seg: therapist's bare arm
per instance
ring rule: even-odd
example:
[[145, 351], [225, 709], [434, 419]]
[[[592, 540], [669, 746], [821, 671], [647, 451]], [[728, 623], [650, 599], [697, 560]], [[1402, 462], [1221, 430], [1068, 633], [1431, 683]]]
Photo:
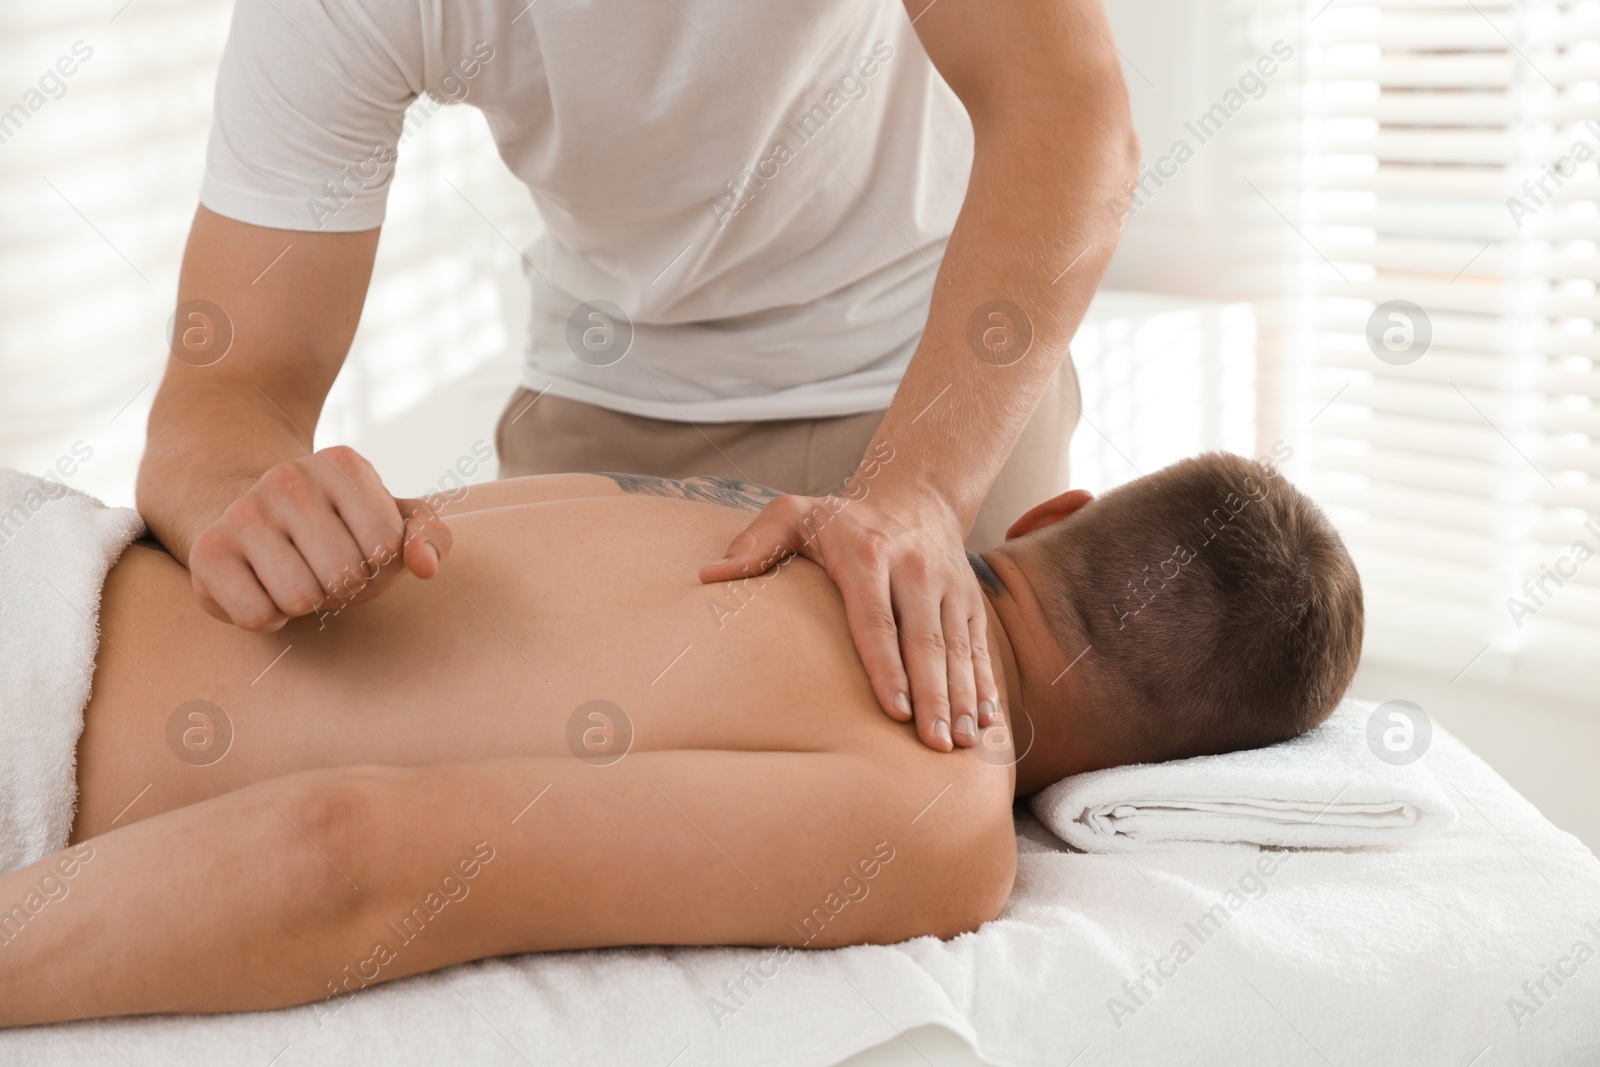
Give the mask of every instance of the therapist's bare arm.
[[1100, 2], [966, 4], [905, 0], [909, 15], [930, 59], [963, 103], [973, 123], [974, 157], [966, 198], [942, 259], [922, 340], [845, 496], [849, 503], [793, 496], [779, 498], [730, 546], [728, 560], [703, 569], [702, 580], [719, 581], [761, 569], [786, 552], [801, 552], [825, 567], [843, 595], [854, 640], [884, 710], [899, 720], [915, 717], [920, 738], [938, 750], [971, 743], [996, 710], [996, 688], [987, 671], [986, 614], [962, 544], [987, 493], [1055, 372], [1111, 258], [1121, 224], [1107, 205], [1137, 173], [1138, 150], [1117, 52]]
[[448, 530], [417, 502], [391, 498], [371, 465], [348, 448], [313, 451], [311, 435], [355, 333], [372, 269], [379, 232], [319, 233], [270, 229], [234, 221], [200, 207], [193, 223], [179, 281], [177, 317], [166, 371], [151, 412], [147, 449], [138, 475], [137, 503], [153, 534], [193, 575], [196, 595], [210, 614], [251, 630], [272, 630], [335, 595], [348, 604], [377, 595], [406, 568], [430, 577], [448, 546]]

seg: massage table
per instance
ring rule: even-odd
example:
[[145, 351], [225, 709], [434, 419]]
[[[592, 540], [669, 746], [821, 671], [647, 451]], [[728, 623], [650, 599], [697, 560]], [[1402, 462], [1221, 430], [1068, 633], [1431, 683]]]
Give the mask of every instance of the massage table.
[[682, 1067], [721, 1064], [821, 1067], [1210, 1064], [1584, 1067], [1600, 1063], [1600, 959], [1572, 955], [1579, 941], [1600, 954], [1600, 862], [1578, 840], [1556, 828], [1458, 740], [1439, 729], [1425, 761], [1460, 812], [1455, 826], [1417, 843], [1355, 850], [1262, 850], [1246, 845], [1200, 846], [1092, 855], [1069, 850], [1019, 805], [1016, 822], [1020, 857], [1014, 893], [999, 919], [956, 939], [800, 953], [778, 965], [767, 950], [639, 948], [524, 956], [482, 961], [375, 987], [344, 1000], [261, 1013], [130, 1018], [61, 1024], [0, 1032], [0, 1064], [293, 1067], [300, 1064], [504, 1064]]

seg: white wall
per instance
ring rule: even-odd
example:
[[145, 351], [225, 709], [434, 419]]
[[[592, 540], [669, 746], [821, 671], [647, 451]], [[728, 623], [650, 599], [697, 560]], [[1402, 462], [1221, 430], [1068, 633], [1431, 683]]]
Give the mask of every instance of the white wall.
[[[1183, 126], [1212, 101], [1234, 75], [1224, 55], [1238, 49], [1236, 24], [1226, 21], [1223, 0], [1165, 0], [1157, 16], [1149, 4], [1132, 0], [1105, 0], [1116, 41], [1124, 57], [1124, 74], [1144, 158], [1151, 162], [1166, 152], [1177, 138], [1195, 139]], [[1239, 180], [1231, 171], [1233, 141], [1225, 135], [1197, 149], [1195, 156], [1128, 221], [1105, 283], [1108, 288], [1213, 297], [1231, 295], [1227, 282], [1240, 252], [1229, 228], [1225, 208], [1227, 182]]]

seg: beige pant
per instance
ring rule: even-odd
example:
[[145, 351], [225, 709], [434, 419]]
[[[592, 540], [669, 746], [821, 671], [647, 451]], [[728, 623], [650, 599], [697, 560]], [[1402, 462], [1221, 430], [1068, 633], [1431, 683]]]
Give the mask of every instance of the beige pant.
[[[694, 424], [635, 415], [546, 394], [534, 401], [536, 393], [519, 386], [499, 420], [496, 436], [500, 478], [540, 474], [593, 471], [627, 472], [672, 478], [706, 475], [741, 478], [788, 494], [819, 495], [838, 489], [860, 461], [885, 412], [877, 411], [834, 417]], [[982, 506], [967, 541], [969, 548], [982, 551], [1001, 542], [1007, 527], [1027, 509], [1067, 488], [1067, 445], [1077, 424], [1081, 398], [1074, 366], [1068, 356], [1045, 393]]]

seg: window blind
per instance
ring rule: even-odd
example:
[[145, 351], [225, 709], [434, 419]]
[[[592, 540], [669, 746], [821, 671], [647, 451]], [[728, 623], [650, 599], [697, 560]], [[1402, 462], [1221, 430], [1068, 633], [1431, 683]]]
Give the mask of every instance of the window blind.
[[1253, 157], [1241, 169], [1256, 215], [1280, 230], [1281, 318], [1290, 405], [1284, 433], [1304, 448], [1301, 481], [1333, 512], [1363, 575], [1368, 608], [1366, 657], [1449, 678], [1482, 677], [1600, 707], [1600, 304], [1600, 175], [1600, 2], [1404, 0], [1283, 2], [1252, 5], [1295, 25], [1299, 98], [1289, 121], [1257, 131]]

